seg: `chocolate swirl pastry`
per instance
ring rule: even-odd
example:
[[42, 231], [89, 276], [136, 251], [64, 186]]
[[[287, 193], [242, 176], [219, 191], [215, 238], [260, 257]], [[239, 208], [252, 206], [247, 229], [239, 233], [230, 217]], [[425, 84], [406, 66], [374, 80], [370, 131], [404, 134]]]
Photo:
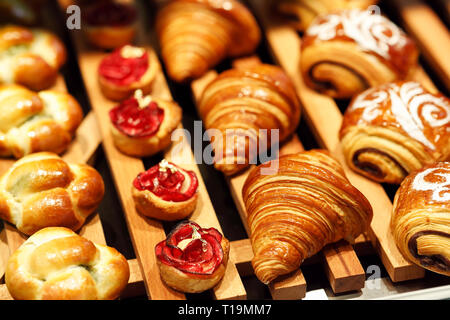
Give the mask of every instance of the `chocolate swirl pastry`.
[[320, 92], [335, 98], [348, 98], [371, 87], [398, 80], [405, 80], [417, 64], [418, 51], [413, 41], [398, 27], [385, 17], [365, 11], [355, 9], [351, 10], [344, 10], [329, 14], [318, 16], [307, 30], [303, 38], [301, 60], [301, 71], [305, 81], [308, 86]]
[[450, 100], [441, 94], [434, 94], [427, 92], [423, 86], [415, 82], [400, 82], [387, 84], [368, 90], [357, 96], [346, 111], [340, 133], [342, 146], [348, 165], [357, 172], [379, 182], [394, 183], [398, 184], [412, 171], [437, 161], [443, 161], [449, 159], [450, 153]]
[[372, 207], [363, 194], [350, 184], [340, 164], [324, 150], [313, 150], [305, 152], [282, 156], [279, 159], [277, 172], [273, 174], [264, 174], [263, 169], [274, 165], [272, 161], [252, 169], [243, 187], [243, 197], [248, 216], [248, 222], [251, 232], [251, 239], [254, 255], [252, 263], [256, 276], [264, 283], [268, 283], [279, 276], [296, 270], [305, 259], [317, 253], [327, 244], [344, 239], [350, 242], [367, 229], [372, 219]]
[[345, 9], [366, 9], [378, 2], [377, 0], [280, 0], [276, 0], [272, 1], [276, 4], [276, 9], [282, 14], [293, 18], [294, 25], [298, 30], [303, 31], [307, 29], [308, 27], [318, 15], [332, 12], [336, 10]]
[[272, 145], [271, 129], [279, 130], [279, 142], [283, 141], [294, 131], [298, 124], [300, 116], [300, 103], [295, 91], [294, 85], [284, 71], [278, 67], [264, 64], [260, 64], [255, 66], [232, 69], [224, 72], [206, 87], [198, 104], [199, 113], [204, 122], [207, 129], [213, 129], [215, 133], [211, 138], [212, 142], [212, 147], [215, 153], [214, 164], [216, 168], [229, 176], [247, 167], [249, 163], [255, 156], [264, 151]]
[[391, 229], [398, 248], [407, 259], [418, 265], [435, 272], [450, 276], [450, 162], [439, 162], [428, 166], [409, 175], [402, 183], [395, 197], [391, 225]]
[[236, 0], [176, 0], [171, 2], [158, 13], [156, 26], [161, 46], [162, 54], [169, 76], [178, 83], [200, 77], [211, 68], [227, 57], [234, 57], [253, 53], [260, 41], [261, 35], [256, 21], [248, 9]]

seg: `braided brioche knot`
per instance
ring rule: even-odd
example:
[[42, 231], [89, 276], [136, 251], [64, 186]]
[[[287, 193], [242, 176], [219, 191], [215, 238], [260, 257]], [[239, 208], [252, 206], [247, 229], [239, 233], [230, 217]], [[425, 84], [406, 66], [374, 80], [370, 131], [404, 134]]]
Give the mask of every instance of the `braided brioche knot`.
[[15, 299], [32, 300], [104, 300], [117, 298], [128, 282], [129, 276], [129, 267], [127, 261], [116, 249], [106, 246], [96, 244], [78, 235], [70, 229], [59, 227], [51, 227], [40, 230], [33, 235], [9, 258], [5, 275], [6, 284], [10, 293]]
[[24, 157], [16, 162], [0, 179], [0, 218], [14, 224], [23, 233], [30, 235], [43, 228], [53, 226], [66, 227], [76, 231], [82, 226], [88, 216], [94, 212], [104, 196], [104, 184], [101, 176], [94, 168], [83, 164], [68, 164], [57, 155], [52, 153], [42, 152]]

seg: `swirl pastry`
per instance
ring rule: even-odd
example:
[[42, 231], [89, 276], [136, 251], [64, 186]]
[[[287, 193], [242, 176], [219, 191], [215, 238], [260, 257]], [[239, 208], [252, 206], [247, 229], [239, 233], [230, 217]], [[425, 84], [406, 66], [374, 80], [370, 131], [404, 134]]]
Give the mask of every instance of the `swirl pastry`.
[[276, 7], [280, 13], [292, 17], [294, 21], [294, 25], [298, 30], [303, 31], [307, 29], [308, 27], [318, 15], [324, 14], [343, 9], [366, 9], [378, 2], [378, 0], [280, 0], [275, 0]]
[[138, 89], [142, 90], [143, 94], [150, 93], [156, 74], [159, 69], [159, 65], [155, 54], [144, 48], [129, 45], [125, 45], [107, 56], [101, 62], [98, 70], [100, 87], [103, 93], [108, 99], [116, 101], [121, 101], [131, 96]]
[[386, 84], [368, 90], [357, 96], [346, 111], [340, 133], [341, 142], [346, 161], [351, 168], [359, 173], [379, 182], [399, 184], [409, 172], [416, 170], [427, 164], [449, 159], [450, 153], [450, 100], [441, 94], [430, 94], [421, 84], [414, 82], [399, 82]]
[[94, 46], [103, 49], [113, 49], [121, 47], [132, 42], [135, 37], [137, 28], [137, 12], [134, 5], [112, 1], [91, 1], [91, 3], [84, 5], [82, 11], [82, 17], [84, 25], [83, 29], [88, 42]]
[[407, 259], [422, 267], [435, 272], [450, 276], [450, 162], [437, 162], [412, 173], [403, 181], [395, 196], [391, 225], [391, 229], [398, 248]]
[[30, 235], [45, 227], [66, 227], [76, 231], [82, 226], [88, 216], [94, 212], [102, 200], [104, 193], [104, 185], [102, 177], [94, 168], [81, 164], [68, 164], [54, 153], [41, 152], [24, 157], [17, 161], [13, 165], [0, 179], [0, 218], [12, 223], [23, 233]]
[[0, 118], [0, 156], [5, 157], [13, 156], [19, 158], [34, 152], [47, 151], [58, 153], [62, 153], [69, 145], [76, 130], [82, 121], [83, 115], [81, 108], [77, 101], [70, 95], [66, 93], [51, 90], [41, 91], [36, 93], [21, 86], [12, 84], [13, 85], [0, 85], [0, 112], [2, 116]]
[[166, 221], [171, 221], [184, 219], [194, 211], [197, 203], [198, 197], [197, 189], [198, 187], [198, 180], [195, 172], [185, 170], [163, 159], [158, 165], [154, 166], [145, 172], [139, 174], [133, 182], [132, 193], [135, 203], [137, 211], [143, 215], [153, 218]]
[[157, 31], [161, 45], [162, 54], [169, 76], [177, 82], [198, 78], [211, 68], [227, 57], [234, 57], [252, 53], [259, 43], [261, 36], [259, 28], [254, 18], [247, 8], [235, 0], [176, 0], [171, 2], [159, 12], [157, 19]]
[[134, 96], [122, 102], [108, 113], [111, 120], [111, 129], [114, 142], [117, 148], [125, 154], [138, 157], [151, 156], [161, 151], [170, 145], [172, 132], [181, 124], [182, 110], [175, 102], [144, 96], [141, 90], [137, 90]]
[[0, 71], [0, 83], [7, 84], [18, 83], [36, 91], [49, 88], [56, 80], [60, 67], [66, 62], [66, 50], [62, 42], [53, 34], [43, 30], [35, 29], [30, 29], [13, 25], [8, 25], [0, 28]]
[[227, 266], [229, 251], [229, 242], [219, 231], [213, 228], [206, 229], [202, 228], [194, 222], [190, 221], [185, 221], [177, 225], [164, 241], [160, 242], [155, 249], [156, 257], [162, 280], [170, 287], [182, 292], [191, 293], [199, 293], [212, 288], [223, 278]]
[[319, 16], [307, 30], [303, 38], [301, 58], [301, 71], [306, 84], [311, 88], [335, 98], [348, 98], [371, 87], [398, 80], [405, 80], [414, 69], [417, 63], [418, 52], [414, 43], [399, 27], [383, 16], [365, 11], [354, 9]]
[[111, 300], [117, 298], [128, 282], [130, 272], [127, 261], [116, 249], [103, 245], [96, 244], [78, 235], [70, 229], [58, 227], [51, 227], [40, 230], [30, 237], [8, 260], [5, 276], [6, 285], [12, 297], [21, 300]]
[[252, 263], [256, 275], [260, 281], [267, 284], [279, 276], [296, 270], [305, 259], [317, 253], [327, 244], [344, 239], [351, 242], [369, 227], [372, 217], [372, 209], [367, 199], [348, 181], [340, 164], [325, 151], [318, 150], [304, 152], [282, 156], [277, 160], [278, 170], [274, 175], [262, 174], [262, 169], [272, 167], [272, 161], [251, 169], [243, 188], [243, 197], [248, 217], [248, 224], [251, 231], [251, 239], [254, 255]]
[[272, 130], [278, 130], [280, 142], [286, 139], [298, 126], [300, 115], [300, 103], [293, 85], [288, 76], [278, 67], [264, 64], [260, 64], [255, 66], [232, 69], [222, 73], [206, 87], [198, 104], [198, 109], [206, 128], [216, 131], [212, 138], [212, 146], [215, 153], [215, 167], [229, 176], [247, 167], [262, 150], [262, 146], [272, 146], [271, 136]]

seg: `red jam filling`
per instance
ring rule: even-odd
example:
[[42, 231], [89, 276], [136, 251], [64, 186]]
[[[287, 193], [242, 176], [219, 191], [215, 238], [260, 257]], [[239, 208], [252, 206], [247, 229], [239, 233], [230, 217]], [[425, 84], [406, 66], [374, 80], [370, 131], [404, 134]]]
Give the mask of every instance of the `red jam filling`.
[[124, 101], [119, 105], [111, 110], [109, 113], [110, 118], [114, 126], [121, 132], [130, 137], [139, 138], [144, 138], [153, 136], [158, 130], [164, 118], [164, 110], [158, 107], [156, 103], [152, 101], [149, 105], [143, 108], [139, 106], [139, 103], [137, 99], [133, 97]]
[[[186, 221], [179, 224], [169, 235], [166, 240], [161, 242], [156, 246], [155, 251], [157, 258], [164, 264], [174, 267], [182, 272], [200, 275], [208, 275], [213, 274], [215, 270], [219, 267], [222, 262], [224, 253], [221, 245], [222, 235], [215, 228], [204, 229], [194, 222]], [[194, 239], [183, 249], [177, 246], [183, 239]]]
[[148, 52], [144, 51], [143, 55], [139, 57], [125, 58], [122, 54], [123, 47], [116, 50], [102, 60], [99, 66], [99, 74], [104, 78], [118, 86], [126, 86], [131, 84], [140, 80], [149, 67], [149, 59]]
[[170, 165], [178, 169], [174, 170], [167, 168], [161, 169], [160, 164], [154, 166], [145, 172], [139, 174], [134, 181], [133, 184], [137, 189], [142, 191], [147, 190], [151, 192], [165, 201], [179, 202], [186, 201], [194, 195], [198, 186], [198, 181], [196, 175], [193, 171], [187, 171], [183, 170], [184, 173], [188, 175], [190, 179], [188, 188], [183, 193], [181, 190], [185, 181], [185, 176], [178, 167], [170, 163]]
[[83, 9], [84, 14], [83, 16], [84, 20], [90, 25], [95, 26], [124, 26], [132, 24], [137, 18], [137, 14], [136, 10], [133, 6], [107, 1], [99, 1], [100, 3], [89, 6]]

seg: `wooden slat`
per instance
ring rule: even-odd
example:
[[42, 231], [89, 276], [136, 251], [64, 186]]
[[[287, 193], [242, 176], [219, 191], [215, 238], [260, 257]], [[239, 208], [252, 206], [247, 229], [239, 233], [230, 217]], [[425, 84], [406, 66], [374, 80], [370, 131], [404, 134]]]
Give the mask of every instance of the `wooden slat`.
[[445, 24], [441, 21], [439, 17], [424, 1], [418, 0], [394, 0], [393, 2], [396, 6], [404, 23], [405, 29], [416, 39], [421, 51], [427, 60], [436, 71], [438, 75], [446, 86], [450, 91], [450, 61], [448, 54], [450, 51], [450, 33]]
[[3, 228], [0, 232], [0, 282], [1, 284], [1, 279], [5, 271], [7, 260], [9, 256], [9, 248], [7, 243], [6, 232]]
[[342, 115], [333, 99], [313, 91], [305, 85], [298, 69], [300, 54], [300, 38], [296, 32], [288, 26], [284, 25], [267, 11], [262, 1], [252, 0], [251, 3], [263, 25], [268, 42], [274, 56], [291, 77], [297, 87], [297, 91], [304, 107], [304, 114], [309, 125], [320, 145], [329, 150], [341, 163], [351, 183], [361, 191], [369, 199], [374, 211], [374, 217], [369, 232], [373, 245], [377, 250], [393, 282], [419, 278], [424, 277], [424, 270], [406, 261], [397, 248], [390, 231], [389, 226], [392, 204], [381, 185], [373, 182], [353, 172], [346, 166], [344, 157], [341, 150], [338, 134], [342, 120]]

